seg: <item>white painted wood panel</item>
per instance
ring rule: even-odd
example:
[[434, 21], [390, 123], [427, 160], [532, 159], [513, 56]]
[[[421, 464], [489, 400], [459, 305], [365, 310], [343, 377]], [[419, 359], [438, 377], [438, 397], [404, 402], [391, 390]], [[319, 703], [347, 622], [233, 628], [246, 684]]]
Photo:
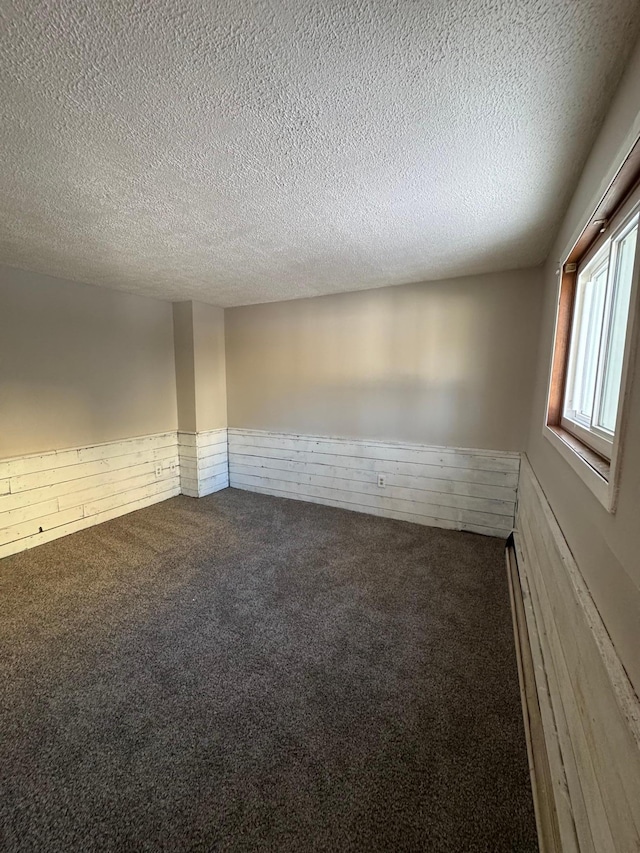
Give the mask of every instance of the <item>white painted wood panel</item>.
[[84, 516], [83, 507], [78, 507], [67, 510], [50, 512], [31, 520], [3, 528], [0, 532], [0, 546], [9, 545], [27, 539], [39, 532], [59, 527]]
[[276, 450], [258, 445], [251, 446], [239, 445], [230, 434], [230, 447], [233, 443], [233, 454], [258, 457], [261, 461], [271, 459], [278, 462], [285, 461], [300, 463], [312, 460], [314, 464], [339, 465], [348, 468], [373, 471], [380, 473], [403, 473], [407, 475], [421, 475], [453, 481], [502, 485], [514, 488], [518, 486], [518, 472], [499, 472], [448, 466], [412, 461], [403, 461], [395, 459], [384, 459], [379, 452], [377, 457], [350, 457], [343, 454], [338, 456], [327, 452], [316, 452], [311, 453], [293, 448], [289, 450]]
[[[71, 492], [65, 495], [61, 495], [58, 500], [61, 509], [74, 506], [83, 505], [103, 498], [133, 492], [140, 488], [155, 484], [165, 485], [168, 481], [173, 485], [179, 476], [177, 466], [172, 470], [166, 466], [160, 475], [156, 474], [155, 469], [124, 479], [120, 479], [104, 485], [93, 485], [86, 489]], [[133, 472], [137, 466], [127, 471]]]
[[178, 432], [181, 477], [180, 481], [182, 493], [191, 497], [202, 497], [229, 486], [228, 471], [228, 455], [227, 430], [225, 428], [195, 433]]
[[228, 455], [227, 446], [224, 445], [223, 449], [219, 449], [221, 445], [216, 445], [216, 449], [214, 453], [211, 448], [199, 449], [198, 464], [205, 467], [210, 467], [216, 464], [228, 461]]
[[181, 445], [180, 450], [181, 459], [190, 460], [192, 464], [197, 465], [199, 461], [213, 459], [223, 460], [227, 458], [227, 448], [226, 444], [216, 444], [216, 445], [200, 448], [196, 446], [190, 445], [185, 446]]
[[229, 486], [229, 480], [228, 471], [223, 472], [210, 477], [204, 477], [200, 479], [198, 487], [199, 491], [199, 496], [204, 496], [221, 490]]
[[228, 456], [226, 451], [208, 456], [204, 456], [196, 458], [189, 456], [185, 456], [181, 455], [181, 464], [185, 471], [191, 471], [195, 472], [220, 465], [226, 465], [228, 461]]
[[233, 442], [235, 449], [243, 446], [268, 448], [287, 451], [294, 450], [311, 454], [318, 453], [327, 453], [337, 456], [394, 460], [482, 470], [517, 472], [519, 468], [519, 455], [493, 451], [430, 447], [419, 445], [412, 445], [337, 438], [329, 438], [229, 429], [229, 442]]
[[[283, 490], [275, 490], [271, 488], [264, 488], [244, 485], [234, 487], [262, 494], [279, 496], [291, 499], [306, 501], [324, 505], [337, 507], [370, 515], [406, 521], [414, 523], [446, 529], [476, 533], [483, 535], [505, 537], [505, 532], [496, 532], [495, 529], [469, 523], [462, 528], [455, 522], [387, 508], [381, 509], [374, 506], [364, 506], [355, 503], [329, 498], [315, 497], [306, 497]], [[233, 488], [233, 481], [229, 483]]]
[[143, 451], [151, 451], [165, 447], [175, 447], [177, 443], [176, 432], [158, 434], [104, 443], [81, 448], [67, 449], [0, 460], [0, 480], [18, 475], [23, 475], [39, 471], [58, 470], [66, 466], [73, 466], [81, 462], [85, 462], [108, 458], [112, 459], [120, 455], [128, 455]]
[[0, 559], [36, 546], [101, 523], [156, 503], [163, 501], [180, 494], [180, 486], [176, 485], [165, 492], [147, 497], [88, 517], [82, 517], [75, 521], [61, 523], [60, 526], [45, 530], [30, 537], [13, 542], [6, 546], [0, 546]]
[[82, 491], [117, 483], [140, 475], [155, 476], [155, 462], [150, 462], [111, 471], [107, 471], [52, 485], [26, 491], [0, 496], [0, 512], [27, 506], [56, 497], [69, 497], [70, 501], [74, 492]]
[[347, 491], [352, 495], [359, 495], [387, 501], [406, 501], [418, 505], [428, 505], [458, 510], [468, 510], [494, 516], [507, 516], [512, 530], [513, 512], [513, 502], [457, 495], [418, 488], [409, 488], [405, 486], [395, 486], [388, 483], [384, 488], [378, 486], [375, 481], [365, 482], [336, 477], [329, 477], [307, 474], [303, 472], [277, 471], [256, 467], [240, 466], [230, 463], [230, 473], [238, 482], [242, 479], [261, 480], [274, 483], [284, 481], [304, 489], [310, 486], [342, 492]]
[[621, 851], [640, 850], [640, 704], [553, 513], [526, 458], [523, 462], [515, 538], [522, 587], [529, 592], [530, 607], [526, 621], [531, 640], [541, 649], [542, 662], [536, 677], [541, 706], [546, 700], [554, 712], [544, 720], [547, 749], [560, 749], [562, 773], [554, 775], [555, 795], [559, 813], [568, 806], [572, 820], [563, 822], [563, 844], [567, 849]]
[[[167, 447], [128, 454], [120, 454], [110, 458], [106, 457], [95, 461], [78, 462], [74, 465], [66, 465], [61, 468], [56, 468], [15, 476], [10, 478], [10, 488], [12, 493], [22, 492], [49, 485], [72, 481], [95, 474], [124, 469], [146, 462], [159, 463], [163, 468], [165, 463], [173, 462], [177, 465], [177, 445]], [[54, 458], [51, 464], [55, 464]]]
[[286, 491], [292, 496], [297, 495], [311, 500], [317, 497], [342, 500], [359, 506], [363, 511], [367, 507], [375, 507], [381, 510], [387, 508], [400, 512], [411, 513], [433, 519], [439, 519], [456, 523], [456, 529], [462, 529], [465, 522], [500, 531], [505, 536], [512, 531], [512, 520], [495, 514], [458, 509], [427, 502], [381, 496], [377, 497], [359, 492], [348, 492], [348, 500], [344, 490], [306, 485], [264, 478], [233, 475], [232, 480], [233, 485], [242, 488], [246, 486], [258, 486]]
[[228, 464], [226, 460], [223, 460], [214, 465], [200, 468], [198, 474], [200, 479], [209, 479], [212, 477], [223, 474], [228, 477]]
[[184, 480], [189, 480], [208, 479], [219, 474], [223, 473], [228, 477], [228, 466], [226, 460], [216, 465], [202, 469], [188, 467], [184, 465], [181, 465], [181, 478]]
[[[435, 448], [424, 446], [279, 434], [229, 428], [229, 481], [231, 486], [248, 490], [345, 507], [354, 510], [448, 528], [506, 537], [513, 528], [520, 454], [465, 449]], [[378, 486], [378, 475], [385, 475], [385, 487]]]
[[204, 432], [199, 432], [197, 435], [197, 444], [198, 448], [204, 451], [213, 453], [216, 452], [215, 448], [222, 448], [226, 449], [228, 439], [227, 434], [227, 428]]
[[227, 428], [221, 428], [219, 429], [194, 433], [179, 431], [178, 436], [180, 443], [185, 446], [198, 447], [204, 448], [217, 445], [221, 446], [225, 446], [227, 442]]
[[0, 513], [0, 530], [3, 530], [13, 525], [21, 522], [28, 521], [39, 516], [44, 516], [53, 512], [57, 512], [59, 507], [59, 502], [56, 498], [51, 500], [37, 503], [10, 510]]
[[2, 460], [0, 466], [8, 487], [0, 496], [0, 558], [69, 533], [179, 494], [179, 466], [177, 434], [172, 432], [71, 449]]
[[[515, 486], [494, 485], [432, 476], [430, 470], [431, 466], [417, 466], [411, 463], [398, 465], [381, 461], [376, 465], [372, 459], [370, 469], [345, 466], [341, 458], [340, 465], [301, 461], [297, 460], [293, 461], [248, 455], [236, 451], [233, 455], [233, 464], [239, 467], [253, 468], [258, 467], [268, 476], [275, 476], [268, 471], [292, 472], [346, 479], [356, 482], [376, 482], [378, 473], [391, 474], [394, 485], [452, 494], [503, 500], [513, 505], [516, 499], [517, 490]], [[456, 475], [464, 475], [464, 469], [442, 469], [446, 471], [455, 471]]]
[[[178, 485], [178, 478], [172, 478], [169, 482], [165, 481], [158, 482], [134, 489], [124, 494], [127, 503], [133, 502], [164, 493], [167, 489], [168, 485], [172, 488]], [[109, 495], [86, 504], [83, 507], [85, 515], [93, 515], [122, 505], [123, 501], [123, 493], [113, 495]]]
[[199, 490], [199, 485], [197, 480], [192, 480], [181, 476], [180, 485], [181, 493], [187, 496], [196, 498], [200, 497]]

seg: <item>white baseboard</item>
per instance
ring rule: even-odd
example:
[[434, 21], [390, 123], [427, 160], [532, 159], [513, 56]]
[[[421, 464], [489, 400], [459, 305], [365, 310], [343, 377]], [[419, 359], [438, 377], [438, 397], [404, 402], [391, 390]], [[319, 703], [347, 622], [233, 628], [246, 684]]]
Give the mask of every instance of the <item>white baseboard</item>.
[[548, 759], [559, 841], [555, 844], [553, 827], [541, 827], [541, 851], [608, 851], [640, 851], [640, 704], [559, 526], [526, 457], [522, 461], [516, 528], [514, 536], [529, 641], [536, 659], [535, 679], [544, 735], [544, 747]]
[[176, 431], [164, 433], [71, 449], [0, 460], [0, 557], [4, 557], [180, 494], [180, 478]]
[[229, 487], [228, 462], [227, 428], [216, 429], [194, 433], [178, 431], [178, 441], [180, 464], [180, 481], [182, 493], [192, 497], [202, 497], [225, 488]]
[[[432, 447], [419, 445], [287, 434], [229, 428], [228, 432], [230, 485], [236, 488], [347, 508], [352, 510], [440, 527], [473, 532], [506, 538], [513, 528], [520, 459], [520, 454], [484, 450]], [[386, 479], [384, 487], [377, 486], [380, 474]]]

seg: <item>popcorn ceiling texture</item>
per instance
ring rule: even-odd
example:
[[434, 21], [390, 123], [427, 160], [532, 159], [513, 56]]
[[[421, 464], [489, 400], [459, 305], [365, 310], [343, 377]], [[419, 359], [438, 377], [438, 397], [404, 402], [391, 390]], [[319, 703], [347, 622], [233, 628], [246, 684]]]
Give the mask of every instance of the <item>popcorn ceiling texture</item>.
[[114, 0], [3, 0], [0, 10], [1, 54], [0, 262], [53, 275], [173, 300], [192, 299], [228, 306], [530, 266], [543, 261], [640, 26], [637, 0], [350, 0], [230, 0], [226, 2]]

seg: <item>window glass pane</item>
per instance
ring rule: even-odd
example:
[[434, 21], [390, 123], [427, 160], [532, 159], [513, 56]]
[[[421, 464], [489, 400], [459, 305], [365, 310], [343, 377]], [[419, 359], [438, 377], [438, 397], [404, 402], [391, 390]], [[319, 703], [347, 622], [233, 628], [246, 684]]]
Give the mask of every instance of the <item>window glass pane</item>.
[[599, 425], [610, 432], [614, 432], [616, 422], [626, 330], [638, 228], [637, 224], [618, 241], [617, 246], [610, 320], [606, 345], [599, 416]]
[[603, 317], [607, 272], [607, 263], [600, 263], [595, 269], [587, 270], [579, 277], [574, 324], [574, 339], [572, 343], [572, 364], [571, 375], [572, 379], [567, 399], [567, 414], [587, 426], [590, 425], [593, 410], [599, 349]]

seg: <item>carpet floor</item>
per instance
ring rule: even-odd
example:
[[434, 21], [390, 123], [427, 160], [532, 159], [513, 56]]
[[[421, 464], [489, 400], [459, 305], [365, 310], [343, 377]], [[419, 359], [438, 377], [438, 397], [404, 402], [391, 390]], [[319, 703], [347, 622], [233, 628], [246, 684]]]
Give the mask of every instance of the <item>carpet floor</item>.
[[473, 851], [537, 851], [502, 541], [229, 489], [199, 500], [181, 496], [3, 560], [0, 564], [0, 848], [4, 851]]

